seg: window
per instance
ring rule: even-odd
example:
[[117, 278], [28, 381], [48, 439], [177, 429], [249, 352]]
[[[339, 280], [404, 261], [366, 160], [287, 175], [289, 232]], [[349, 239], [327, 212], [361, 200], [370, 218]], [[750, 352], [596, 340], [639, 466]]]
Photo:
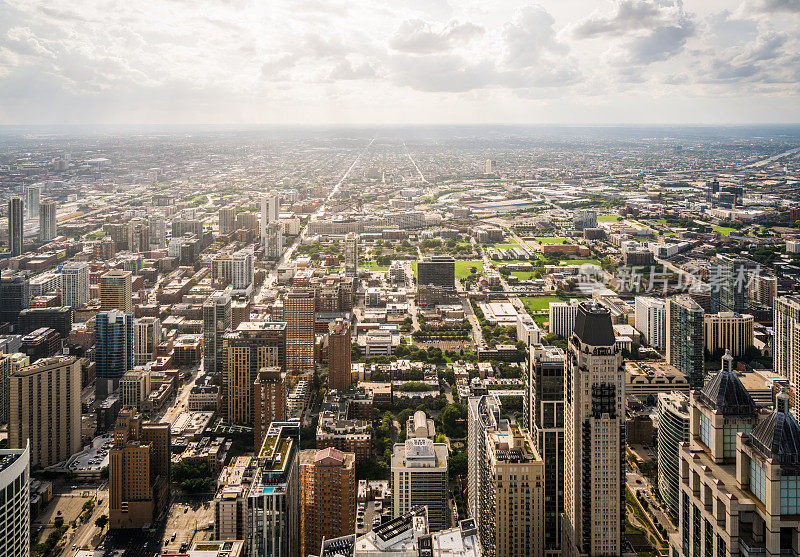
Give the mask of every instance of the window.
[[780, 485], [781, 509], [781, 514], [800, 514], [800, 476], [785, 476], [781, 478]]
[[709, 447], [712, 445], [711, 441], [713, 434], [714, 429], [712, 425], [711, 421], [708, 417], [701, 413], [701, 439], [702, 443]]
[[757, 499], [763, 503], [765, 503], [766, 497], [766, 476], [765, 472], [755, 460], [751, 460], [750, 467], [750, 490]]

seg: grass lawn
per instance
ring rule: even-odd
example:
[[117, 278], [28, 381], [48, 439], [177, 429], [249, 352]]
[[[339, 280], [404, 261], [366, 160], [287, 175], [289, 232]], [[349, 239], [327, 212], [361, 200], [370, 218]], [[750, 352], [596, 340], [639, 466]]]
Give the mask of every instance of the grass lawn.
[[519, 248], [521, 247], [518, 243], [514, 242], [510, 243], [500, 243], [490, 246], [496, 249], [501, 249], [499, 248], [506, 249]]
[[512, 271], [509, 275], [514, 276], [522, 280], [529, 280], [533, 278], [534, 276], [534, 272], [526, 271]]
[[716, 225], [712, 225], [711, 227], [714, 231], [718, 232], [722, 235], [728, 235], [735, 231], [736, 231], [736, 229], [728, 227], [720, 226]]
[[534, 321], [540, 328], [544, 328], [546, 322], [547, 323], [549, 324], [549, 316], [547, 315], [537, 315], [532, 317]]
[[596, 259], [589, 258], [587, 259], [579, 259], [561, 260], [558, 265], [567, 266], [578, 266], [586, 264], [591, 264], [595, 265], [600, 266], [600, 261]]
[[416, 279], [417, 273], [417, 261], [413, 259], [412, 264], [413, 275]]
[[535, 240], [543, 244], [547, 244], [562, 243], [568, 239], [564, 237], [535, 237]]
[[565, 301], [560, 298], [556, 297], [524, 297], [520, 299], [529, 311], [536, 311], [547, 310], [551, 302]]
[[[482, 261], [476, 260], [455, 260], [455, 275], [457, 279], [463, 279], [471, 274], [470, 268], [475, 266], [479, 274], [483, 274], [483, 265]], [[415, 276], [416, 274], [416, 266], [415, 268]]]
[[620, 215], [598, 215], [597, 218], [598, 223], [601, 222], [613, 222], [617, 221], [617, 220]]
[[371, 271], [388, 271], [390, 267], [378, 265], [375, 261], [369, 261], [364, 263], [359, 263], [359, 267], [367, 269]]

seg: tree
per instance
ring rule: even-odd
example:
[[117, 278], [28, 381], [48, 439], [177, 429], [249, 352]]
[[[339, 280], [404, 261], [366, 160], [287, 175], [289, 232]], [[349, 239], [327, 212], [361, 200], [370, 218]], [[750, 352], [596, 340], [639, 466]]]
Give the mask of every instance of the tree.
[[107, 515], [104, 514], [100, 516], [95, 520], [95, 525], [102, 531], [103, 528], [107, 525], [108, 521], [109, 520]]
[[361, 348], [358, 344], [354, 342], [351, 347], [351, 358], [353, 361], [357, 361], [361, 359], [363, 357], [363, 353]]

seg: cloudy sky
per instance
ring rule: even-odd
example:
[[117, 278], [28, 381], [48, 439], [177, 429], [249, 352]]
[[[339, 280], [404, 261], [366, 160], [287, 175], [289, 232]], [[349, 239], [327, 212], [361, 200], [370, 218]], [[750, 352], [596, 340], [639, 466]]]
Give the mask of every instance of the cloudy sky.
[[445, 123], [713, 123], [800, 122], [800, 0], [543, 0], [539, 3], [511, 0], [0, 0], [0, 124], [107, 123], [340, 124]]

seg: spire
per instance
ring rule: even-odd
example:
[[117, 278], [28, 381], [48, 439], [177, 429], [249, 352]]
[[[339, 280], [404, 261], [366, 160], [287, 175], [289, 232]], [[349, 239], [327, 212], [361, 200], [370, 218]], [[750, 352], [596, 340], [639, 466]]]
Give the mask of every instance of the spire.
[[722, 357], [722, 371], [733, 372], [733, 357], [729, 349], [726, 349], [725, 353]]

